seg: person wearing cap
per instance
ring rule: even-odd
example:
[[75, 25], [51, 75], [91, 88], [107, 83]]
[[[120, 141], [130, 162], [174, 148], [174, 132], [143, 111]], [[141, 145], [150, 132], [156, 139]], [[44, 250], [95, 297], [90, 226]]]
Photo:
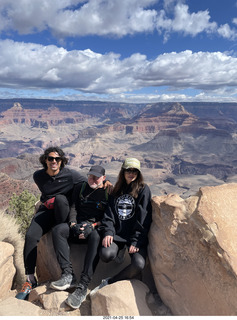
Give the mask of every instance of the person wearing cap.
[[131, 263], [117, 274], [110, 278], [103, 279], [100, 285], [90, 292], [91, 296], [99, 289], [109, 284], [123, 280], [131, 279], [139, 275], [145, 266], [147, 253], [148, 237], [148, 232], [151, 224], [152, 218], [151, 193], [149, 187], [144, 182], [140, 167], [140, 161], [135, 158], [127, 158], [123, 163], [113, 190], [109, 198], [108, 206], [103, 219], [99, 228], [102, 235], [102, 245], [100, 253], [100, 257], [103, 262], [108, 262], [116, 259], [119, 252], [123, 250], [127, 247], [131, 259]]
[[[87, 289], [99, 260], [99, 246], [101, 242], [99, 233], [97, 232], [97, 228], [100, 224], [107, 206], [108, 198], [107, 190], [103, 186], [106, 177], [104, 168], [98, 165], [96, 165], [91, 167], [88, 173], [88, 182], [80, 183], [74, 189], [72, 197], [72, 204], [69, 216], [69, 223], [63, 223], [56, 226], [52, 230], [52, 235], [54, 247], [58, 261], [62, 271], [61, 279], [51, 282], [50, 287], [57, 290], [65, 290], [72, 287], [76, 287], [76, 290], [71, 294], [70, 294], [65, 302], [72, 308], [75, 309], [79, 308], [82, 302], [86, 299]], [[70, 259], [70, 249], [68, 245], [68, 240], [75, 243], [88, 244], [82, 272], [78, 284], [75, 277]]]

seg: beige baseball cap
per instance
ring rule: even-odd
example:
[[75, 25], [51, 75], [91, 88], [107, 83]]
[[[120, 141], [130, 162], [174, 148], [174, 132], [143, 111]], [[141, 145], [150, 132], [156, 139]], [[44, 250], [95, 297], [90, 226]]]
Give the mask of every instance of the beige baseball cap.
[[138, 159], [134, 158], [126, 158], [124, 162], [123, 163], [122, 168], [125, 169], [134, 168], [139, 170], [140, 172], [140, 161]]

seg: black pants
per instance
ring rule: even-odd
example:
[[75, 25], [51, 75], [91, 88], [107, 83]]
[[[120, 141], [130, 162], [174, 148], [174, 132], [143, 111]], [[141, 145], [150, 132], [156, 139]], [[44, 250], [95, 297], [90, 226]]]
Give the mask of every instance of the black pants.
[[[122, 270], [116, 275], [112, 277], [109, 281], [110, 284], [118, 281], [131, 279], [137, 277], [145, 267], [147, 252], [147, 248], [145, 247], [141, 247], [138, 252], [131, 254], [129, 254], [131, 258], [131, 264], [126, 267]], [[118, 251], [124, 247], [125, 243], [114, 241], [108, 248], [102, 247], [100, 253], [100, 257], [103, 262], [109, 262], [115, 259], [118, 253]]]
[[37, 212], [34, 216], [28, 229], [25, 237], [24, 252], [23, 251], [24, 259], [25, 271], [26, 275], [30, 274], [34, 274], [36, 265], [37, 255], [37, 246], [39, 242], [41, 237], [46, 233], [51, 230], [53, 226], [63, 222], [66, 222], [70, 211], [69, 204], [67, 198], [63, 195], [57, 195], [55, 198], [54, 209], [49, 210], [42, 204]]
[[97, 230], [93, 230], [89, 236], [85, 240], [74, 237], [70, 234], [70, 228], [67, 223], [63, 223], [54, 227], [52, 231], [53, 238], [53, 242], [56, 254], [58, 261], [63, 273], [73, 273], [73, 268], [70, 259], [70, 248], [68, 242], [68, 240], [75, 243], [82, 244], [88, 243], [83, 269], [80, 280], [80, 283], [82, 283], [86, 286], [88, 286], [94, 273], [94, 272], [99, 261], [99, 251], [98, 251], [100, 243], [100, 237]]

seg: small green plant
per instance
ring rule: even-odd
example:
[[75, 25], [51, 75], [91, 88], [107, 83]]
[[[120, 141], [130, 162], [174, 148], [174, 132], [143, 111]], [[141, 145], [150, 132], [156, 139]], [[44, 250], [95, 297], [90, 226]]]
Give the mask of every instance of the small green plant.
[[9, 202], [9, 207], [8, 212], [11, 214], [15, 217], [17, 222], [20, 226], [19, 230], [24, 236], [30, 224], [33, 214], [34, 216], [35, 207], [35, 203], [39, 200], [39, 196], [37, 197], [29, 192], [28, 190], [24, 190], [20, 195], [13, 194]]

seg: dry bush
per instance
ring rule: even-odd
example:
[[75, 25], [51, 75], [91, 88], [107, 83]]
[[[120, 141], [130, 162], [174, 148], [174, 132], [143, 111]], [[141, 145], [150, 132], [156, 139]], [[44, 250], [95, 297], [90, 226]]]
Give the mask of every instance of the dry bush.
[[23, 261], [23, 252], [24, 240], [20, 233], [19, 232], [19, 226], [14, 218], [10, 216], [7, 214], [5, 214], [3, 210], [0, 210], [0, 241], [10, 243], [14, 248], [14, 253], [13, 257], [14, 261], [14, 265], [16, 269], [15, 283], [18, 288], [25, 280], [25, 275]]

